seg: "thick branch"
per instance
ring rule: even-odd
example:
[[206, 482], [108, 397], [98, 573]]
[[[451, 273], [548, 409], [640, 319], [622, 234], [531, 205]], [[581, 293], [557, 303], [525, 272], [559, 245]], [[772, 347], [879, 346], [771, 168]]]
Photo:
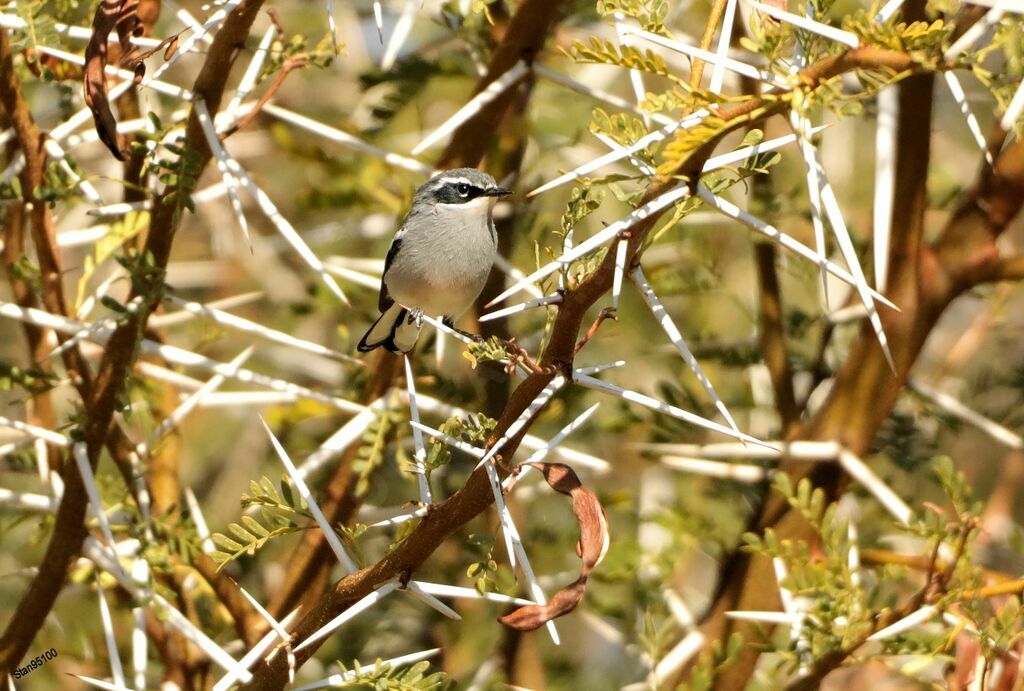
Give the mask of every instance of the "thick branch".
[[[472, 473], [462, 488], [427, 514], [411, 535], [379, 562], [339, 581], [330, 593], [301, 620], [296, 629], [296, 641], [302, 641], [328, 621], [385, 582], [414, 572], [446, 538], [489, 506], [493, 500], [486, 472], [482, 468]], [[578, 337], [588, 311], [612, 286], [616, 253], [607, 253], [600, 266], [574, 289], [566, 291], [552, 328], [550, 341], [540, 363], [544, 371], [531, 374], [514, 392], [489, 441], [494, 444], [558, 372], [571, 366]], [[909, 55], [865, 46], [824, 60], [801, 73], [805, 82], [811, 85], [853, 69], [871, 67], [888, 67], [898, 71], [911, 70], [916, 67]], [[732, 129], [782, 111], [786, 103], [757, 98], [722, 113]], [[277, 656], [270, 662], [263, 661], [254, 671], [254, 678], [247, 689], [278, 689], [287, 681], [287, 667], [283, 656]], [[632, 264], [646, 236], [661, 215], [654, 214], [628, 228], [627, 264]], [[675, 186], [675, 178], [664, 177], [652, 183], [639, 204], [647, 203]], [[690, 157], [684, 168], [698, 170], [725, 132]], [[501, 456], [512, 458], [526, 429], [505, 444]], [[300, 665], [316, 652], [318, 645], [314, 644], [299, 652], [297, 660]], [[459, 147], [459, 136], [456, 132], [452, 146]], [[528, 1], [521, 10], [535, 3]], [[489, 75], [502, 73], [491, 69]]]
[[[79, 553], [86, 534], [84, 523], [87, 500], [81, 478], [72, 463], [73, 471], [65, 473], [65, 488], [50, 541], [36, 575], [16, 609], [0, 641], [0, 674], [10, 673], [24, 655], [54, 603], [65, 581], [70, 564]], [[84, 432], [90, 462], [94, 468], [107, 435], [118, 399], [123, 391], [151, 306], [151, 301], [144, 301], [141, 307], [116, 329], [107, 345], [95, 379], [87, 383], [88, 371], [77, 348], [66, 350], [64, 361], [83, 394], [87, 414]], [[193, 89], [215, 111], [219, 105], [236, 50], [244, 42], [263, 0], [249, 0], [230, 13], [216, 37]], [[42, 143], [23, 98], [14, 69], [7, 32], [0, 29], [0, 99], [8, 113], [26, 157], [26, 170], [38, 170], [31, 162], [43, 156]], [[65, 314], [60, 280], [59, 257], [47, 204], [33, 204], [34, 236], [43, 273], [44, 301], [48, 310], [58, 314]], [[166, 195], [155, 203], [150, 230], [144, 252], [151, 256], [156, 271], [166, 268], [172, 241], [180, 219], [180, 205], [162, 203]], [[209, 161], [210, 152], [194, 112], [188, 122], [186, 147], [200, 152], [200, 169]], [[34, 190], [37, 184], [23, 184], [25, 191]], [[78, 358], [82, 366], [78, 367], [72, 358]]]

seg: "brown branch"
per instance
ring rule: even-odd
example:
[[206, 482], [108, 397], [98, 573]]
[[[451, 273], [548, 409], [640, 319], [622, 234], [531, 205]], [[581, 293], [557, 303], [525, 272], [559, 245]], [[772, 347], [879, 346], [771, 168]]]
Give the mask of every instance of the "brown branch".
[[[302, 641], [326, 622], [388, 580], [413, 573], [453, 532], [491, 505], [493, 498], [485, 469], [476, 469], [462, 488], [427, 514], [410, 535], [381, 561], [339, 581], [328, 595], [311, 607], [296, 627], [296, 641]], [[578, 337], [588, 310], [611, 288], [615, 271], [615, 252], [609, 252], [594, 272], [573, 289], [565, 292], [553, 325], [548, 345], [539, 363], [543, 371], [532, 373], [515, 389], [489, 441], [495, 443], [557, 373], [572, 365]], [[899, 52], [869, 48], [859, 48], [817, 63], [803, 72], [804, 81], [812, 85], [846, 71], [863, 67], [887, 67], [895, 65], [905, 70], [913, 68], [912, 58]], [[272, 662], [262, 662], [254, 671], [254, 679], [245, 687], [251, 689], [279, 689], [287, 680], [286, 662], [278, 655]], [[652, 215], [628, 228], [627, 263], [632, 264], [640, 247], [660, 215]], [[736, 107], [726, 118], [745, 118], [743, 122], [764, 118], [783, 109], [785, 104], [773, 105], [756, 114], [749, 102]], [[675, 179], [664, 177], [651, 184], [639, 204], [645, 204], [675, 187]], [[517, 436], [506, 443], [502, 456], [512, 457], [526, 431], [525, 427]], [[535, 7], [541, 0], [526, 0], [516, 18], [529, 8], [543, 18], [549, 10]], [[314, 644], [297, 653], [297, 663], [301, 664], [317, 651], [318, 645]], [[688, 167], [696, 157], [707, 157], [714, 148], [710, 143], [687, 162]], [[483, 143], [475, 143], [467, 149], [483, 152]], [[461, 150], [457, 133], [452, 144]], [[504, 72], [490, 69], [488, 75]]]
[[1024, 255], [1016, 255], [1009, 257], [1002, 258], [993, 262], [985, 278], [982, 278], [979, 282], [1020, 281], [1024, 280]]
[[[0, 674], [9, 674], [25, 654], [63, 587], [71, 562], [78, 556], [86, 533], [84, 521], [87, 501], [82, 480], [73, 464], [68, 464], [73, 470], [65, 473], [65, 488], [49, 543], [37, 572], [0, 639]], [[95, 468], [120, 395], [123, 391], [154, 297], [150, 297], [117, 328], [106, 346], [95, 380], [89, 377], [85, 361], [77, 347], [64, 352], [64, 361], [71, 377], [82, 394], [86, 412], [84, 435], [90, 463]], [[263, 0], [247, 0], [230, 13], [215, 39], [192, 90], [216, 112], [237, 48], [243, 44]], [[23, 189], [30, 192], [38, 187], [43, 167], [42, 141], [21, 92], [6, 31], [0, 29], [0, 101], [9, 115], [27, 162]], [[48, 204], [37, 203], [33, 205], [33, 234], [42, 272], [44, 304], [54, 314], [66, 314], [61, 284], [60, 261]], [[182, 214], [181, 203], [163, 203], [168, 194], [192, 191], [171, 188], [156, 202], [144, 252], [152, 258], [157, 275], [151, 277], [154, 294], [159, 293], [172, 242]], [[191, 113], [186, 132], [186, 147], [199, 152], [199, 168], [205, 167], [211, 155], [195, 113]]]
[[281, 87], [287, 77], [291, 72], [308, 66], [309, 58], [305, 55], [297, 55], [285, 60], [279, 72], [272, 83], [264, 92], [250, 111], [240, 118], [228, 130], [223, 136], [223, 139], [246, 127], [262, 110]]
[[[699, 47], [704, 50], [709, 50], [719, 23], [726, 8], [728, 0], [714, 0], [700, 40]], [[700, 89], [705, 65], [705, 61], [699, 58], [694, 58], [692, 62], [689, 83], [690, 87], [694, 89]]]
[[765, 242], [754, 243], [758, 287], [758, 317], [759, 323], [758, 336], [763, 358], [770, 374], [775, 400], [775, 406], [780, 418], [784, 437], [799, 420], [800, 412], [796, 399], [793, 384], [793, 374], [786, 343], [783, 320], [782, 297], [776, 265], [777, 253], [775, 246]]
[[[552, 27], [565, 3], [564, 0], [523, 0], [492, 56], [486, 73], [477, 84], [474, 94], [480, 92], [521, 60], [531, 64], [544, 45]], [[482, 159], [511, 103], [516, 97], [517, 89], [511, 88], [482, 108], [479, 112], [456, 129], [441, 157], [438, 165], [441, 169], [477, 165]]]
[[[471, 118], [456, 131], [437, 165], [438, 169], [477, 165], [497, 133], [515, 129], [506, 119], [521, 117], [534, 82], [529, 77]], [[530, 61], [543, 45], [550, 26], [557, 14], [560, 1], [526, 0], [510, 22], [497, 21], [494, 34], [502, 41], [495, 50], [487, 73], [477, 83], [475, 94], [521, 59]], [[323, 598], [323, 589], [316, 584], [325, 583], [335, 559], [320, 530], [306, 532], [289, 561], [284, 582], [275, 592], [267, 609], [278, 618], [301, 602], [311, 605]], [[352, 467], [359, 451], [355, 444], [344, 453], [327, 486], [321, 507], [329, 522], [349, 525], [354, 519], [363, 499], [354, 493], [359, 476]], [[364, 404], [372, 402], [389, 388], [398, 372], [399, 361], [393, 354], [380, 350], [371, 369], [374, 373], [362, 396]], [[516, 143], [520, 138], [504, 138], [498, 147], [499, 167], [495, 171], [501, 178], [517, 170], [523, 154]]]

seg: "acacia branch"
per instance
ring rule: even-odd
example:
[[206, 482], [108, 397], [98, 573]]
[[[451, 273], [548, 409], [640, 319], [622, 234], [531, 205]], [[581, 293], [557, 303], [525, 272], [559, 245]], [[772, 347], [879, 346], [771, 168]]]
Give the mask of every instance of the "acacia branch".
[[[308, 611], [295, 628], [295, 641], [303, 641], [332, 618], [387, 581], [412, 574], [449, 536], [492, 504], [493, 496], [485, 468], [478, 468], [469, 477], [464, 486], [428, 513], [406, 539], [380, 561], [340, 580], [331, 591]], [[572, 368], [576, 343], [589, 310], [611, 289], [615, 271], [615, 252], [608, 252], [598, 267], [574, 288], [565, 291], [552, 327], [550, 340], [539, 363], [541, 370], [530, 374], [514, 391], [487, 444], [495, 444], [557, 374]], [[870, 48], [859, 48], [816, 64], [802, 73], [806, 82], [813, 84], [856, 68], [898, 66], [901, 70], [912, 69], [914, 64], [909, 56], [893, 51]], [[254, 677], [245, 689], [279, 689], [287, 680], [287, 664], [281, 655], [272, 660], [262, 662], [254, 669]], [[660, 214], [652, 214], [626, 230], [623, 235], [627, 242], [627, 265], [631, 265]], [[786, 105], [779, 100], [755, 115], [753, 102], [766, 103], [759, 98], [736, 107], [724, 120], [738, 119], [737, 126], [783, 111]], [[674, 177], [661, 177], [650, 185], [638, 205], [646, 204], [676, 186]], [[513, 438], [506, 442], [500, 456], [507, 459], [513, 456], [528, 429], [529, 424]], [[303, 664], [320, 647], [318, 642], [297, 652], [297, 664]], [[694, 156], [707, 157], [721, 137], [717, 137]], [[475, 145], [472, 150], [482, 150], [482, 145]]]
[[1018, 255], [1004, 258], [997, 262], [992, 273], [991, 281], [1019, 281], [1024, 280], [1024, 255]]
[[[508, 23], [495, 50], [487, 72], [477, 83], [474, 93], [478, 93], [520, 60], [531, 61], [542, 48], [563, 0], [526, 0]], [[499, 131], [504, 131], [503, 119], [514, 113], [524, 111], [532, 87], [532, 79], [526, 79], [459, 126], [437, 164], [438, 169], [478, 165]], [[282, 616], [301, 601], [312, 605], [322, 598], [334, 557], [321, 531], [313, 530], [305, 533], [300, 544], [289, 561], [284, 582], [275, 592], [268, 609], [276, 617]], [[363, 500], [354, 493], [359, 478], [352, 466], [358, 455], [358, 447], [354, 444], [344, 454], [327, 484], [322, 510], [331, 523], [351, 524]], [[391, 353], [380, 350], [371, 369], [373, 374], [363, 393], [362, 402], [367, 405], [383, 395], [391, 385], [399, 371], [399, 359]], [[501, 177], [518, 170], [522, 155], [512, 146], [500, 160], [502, 171], [495, 171]], [[503, 142], [503, 148], [512, 142]]]
[[[699, 47], [704, 50], [709, 50], [718, 26], [729, 0], [714, 0], [700, 40]], [[689, 83], [690, 87], [699, 90], [701, 85], [705, 61], [699, 58], [694, 58], [692, 62]]]
[[[123, 392], [150, 310], [161, 288], [172, 242], [181, 217], [181, 203], [166, 204], [167, 195], [192, 190], [172, 188], [156, 200], [144, 254], [152, 258], [153, 275], [149, 277], [153, 293], [112, 333], [95, 377], [91, 378], [78, 347], [64, 351], [65, 364], [85, 403], [84, 436], [90, 464], [95, 468], [118, 401]], [[87, 503], [83, 482], [74, 464], [66, 464], [71, 470], [65, 473], [65, 488], [49, 544], [37, 572], [0, 639], [0, 674], [10, 673], [25, 654], [62, 589], [72, 562], [79, 555], [86, 532], [84, 521]], [[236, 51], [244, 42], [263, 0], [247, 0], [230, 13], [215, 38], [193, 89], [214, 111], [218, 108]], [[45, 158], [40, 134], [32, 119], [14, 69], [9, 38], [5, 30], [0, 29], [0, 98], [10, 118], [26, 160], [26, 174], [32, 176], [22, 184], [29, 195], [39, 186]], [[56, 314], [66, 314], [61, 284], [60, 259], [48, 205], [35, 202], [32, 213], [33, 234], [43, 276], [43, 298], [47, 309]], [[194, 111], [186, 129], [186, 147], [198, 152], [200, 170], [208, 163], [211, 154]]]

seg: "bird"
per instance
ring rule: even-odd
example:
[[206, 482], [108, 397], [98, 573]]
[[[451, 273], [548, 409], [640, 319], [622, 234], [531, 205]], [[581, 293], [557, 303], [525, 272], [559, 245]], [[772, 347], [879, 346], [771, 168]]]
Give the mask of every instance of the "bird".
[[497, 233], [491, 216], [497, 200], [511, 195], [511, 190], [499, 186], [492, 176], [475, 168], [458, 168], [437, 173], [415, 191], [410, 210], [396, 232], [386, 257], [378, 301], [379, 316], [359, 342], [357, 351], [368, 352], [380, 347], [395, 353], [409, 353], [416, 344], [423, 315], [438, 317], [449, 327], [471, 306], [483, 289], [497, 253]]

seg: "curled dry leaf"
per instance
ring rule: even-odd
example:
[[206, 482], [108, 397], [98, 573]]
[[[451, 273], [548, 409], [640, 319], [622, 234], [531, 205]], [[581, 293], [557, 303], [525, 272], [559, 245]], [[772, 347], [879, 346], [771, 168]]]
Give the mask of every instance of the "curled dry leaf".
[[109, 60], [109, 34], [116, 29], [119, 40], [122, 62], [126, 63], [133, 59], [130, 38], [140, 26], [136, 14], [138, 0], [104, 0], [97, 8], [93, 23], [93, 30], [85, 52], [84, 81], [84, 95], [86, 103], [92, 112], [99, 137], [115, 157], [120, 160], [127, 160], [127, 147], [124, 137], [117, 132], [117, 124], [109, 103], [105, 71]]
[[561, 589], [544, 605], [528, 605], [522, 607], [499, 619], [503, 624], [519, 630], [534, 630], [549, 621], [572, 611], [582, 600], [589, 575], [605, 556], [609, 543], [609, 532], [605, 512], [596, 495], [582, 484], [575, 472], [569, 466], [558, 463], [532, 463], [531, 465], [541, 471], [549, 485], [557, 491], [570, 496], [573, 502], [573, 509], [580, 526], [580, 539], [577, 544], [577, 553], [583, 561], [579, 578]]

